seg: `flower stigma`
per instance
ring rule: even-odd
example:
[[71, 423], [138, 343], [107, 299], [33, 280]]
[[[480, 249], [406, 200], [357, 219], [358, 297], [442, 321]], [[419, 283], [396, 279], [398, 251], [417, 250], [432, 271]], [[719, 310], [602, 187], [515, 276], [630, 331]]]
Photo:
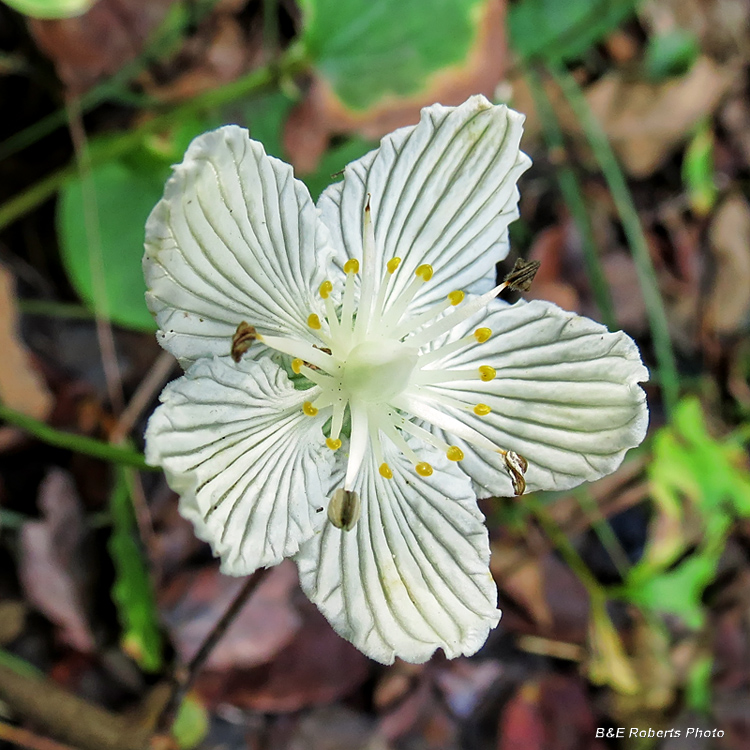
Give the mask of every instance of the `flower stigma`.
[[[375, 255], [375, 235], [368, 196], [363, 222], [363, 260], [351, 258], [342, 265], [345, 275], [344, 290], [337, 290], [329, 279], [321, 283], [318, 292], [324, 309], [308, 313], [308, 327], [320, 338], [317, 344], [257, 334], [256, 338], [272, 348], [291, 356], [291, 370], [312, 384], [302, 410], [307, 416], [330, 416], [330, 436], [324, 439], [329, 450], [339, 450], [344, 436], [350, 439], [344, 491], [351, 492], [363, 459], [372, 446], [383, 478], [392, 479], [392, 472], [383, 458], [382, 439], [387, 437], [411, 462], [417, 475], [429, 478], [434, 469], [407, 443], [406, 436], [411, 435], [440, 450], [452, 462], [464, 460], [464, 451], [417, 424], [416, 420], [429, 423], [476, 446], [501, 455], [516, 491], [526, 486], [519, 478], [519, 464], [505, 461], [506, 451], [475, 429], [445, 413], [444, 406], [456, 407], [482, 417], [491, 412], [485, 404], [467, 405], [430, 390], [424, 386], [470, 381], [474, 389], [495, 379], [497, 370], [486, 364], [473, 369], [438, 368], [437, 363], [448, 353], [489, 342], [493, 330], [483, 326], [455, 341], [437, 348], [429, 345], [478, 312], [506, 288], [516, 272], [515, 268], [504, 282], [482, 296], [468, 298], [461, 289], [449, 293], [443, 301], [418, 314], [408, 315], [409, 304], [422, 287], [433, 279], [434, 267], [424, 262], [415, 268], [409, 282], [390, 300], [387, 293], [402, 262], [397, 256], [386, 261], [384, 275], [377, 284], [370, 266]], [[345, 433], [346, 416], [351, 424], [351, 434]], [[359, 275], [361, 282], [357, 289], [356, 279]]]

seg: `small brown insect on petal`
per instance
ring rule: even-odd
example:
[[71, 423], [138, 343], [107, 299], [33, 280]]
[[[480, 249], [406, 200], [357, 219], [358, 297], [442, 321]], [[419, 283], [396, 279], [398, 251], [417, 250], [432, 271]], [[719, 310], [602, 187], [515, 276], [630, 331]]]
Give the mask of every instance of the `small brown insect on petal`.
[[508, 451], [504, 457], [505, 463], [511, 478], [515, 495], [520, 496], [524, 494], [526, 488], [526, 484], [524, 476], [528, 468], [528, 461], [522, 456], [513, 451]]
[[504, 284], [510, 289], [516, 291], [525, 292], [529, 290], [533, 280], [541, 264], [539, 260], [527, 261], [520, 258], [516, 260], [512, 270], [508, 273], [504, 279]]
[[238, 326], [232, 338], [231, 355], [233, 360], [238, 364], [243, 355], [250, 347], [253, 341], [257, 339], [257, 333], [254, 327], [243, 321]]

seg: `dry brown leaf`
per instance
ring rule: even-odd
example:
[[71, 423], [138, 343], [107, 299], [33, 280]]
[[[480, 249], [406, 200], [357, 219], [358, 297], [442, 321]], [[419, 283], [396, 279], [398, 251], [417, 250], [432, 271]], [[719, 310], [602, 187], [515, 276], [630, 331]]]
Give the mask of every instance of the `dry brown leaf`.
[[[252, 667], [268, 662], [293, 639], [302, 622], [289, 600], [297, 584], [296, 566], [290, 561], [285, 561], [271, 571], [231, 624], [208, 659], [207, 669], [216, 671]], [[243, 584], [243, 580], [220, 574], [216, 565], [194, 572], [187, 572], [176, 577], [160, 597], [160, 604], [165, 622], [171, 632], [176, 649], [183, 661], [187, 663], [197, 652], [204, 639], [231, 603]]]
[[301, 174], [314, 171], [333, 134], [358, 133], [366, 138], [375, 140], [399, 127], [417, 122], [422, 107], [438, 102], [447, 105], [457, 105], [466, 100], [469, 95], [479, 93], [491, 97], [504, 74], [507, 62], [505, 34], [505, 0], [489, 0], [484, 9], [484, 17], [479, 20], [477, 26], [481, 31], [465, 65], [451, 67], [432, 76], [426, 89], [413, 97], [403, 98], [388, 98], [379, 105], [364, 112], [356, 112], [344, 106], [327, 83], [321, 78], [314, 78], [304, 101], [293, 110], [285, 126], [284, 147], [290, 161]]
[[734, 334], [746, 329], [750, 312], [750, 205], [741, 193], [736, 193], [727, 197], [715, 212], [709, 231], [709, 242], [716, 264], [716, 273], [706, 305], [705, 324], [708, 330], [720, 335]]
[[[267, 663], [252, 669], [234, 669], [230, 671], [204, 672], [197, 681], [196, 688], [209, 705], [226, 703], [267, 713], [284, 713], [297, 711], [303, 708], [332, 702], [347, 695], [368, 679], [370, 672], [370, 661], [352, 645], [337, 635], [314, 605], [305, 600], [300, 602], [303, 623], [296, 632], [295, 637]], [[253, 597], [248, 608], [255, 602]], [[265, 611], [261, 606], [260, 615]]]
[[61, 469], [52, 469], [40, 485], [38, 503], [44, 516], [43, 520], [25, 522], [20, 533], [21, 553], [19, 557], [19, 574], [26, 596], [30, 603], [61, 628], [61, 639], [79, 651], [89, 653], [95, 650], [94, 639], [89, 626], [85, 609], [86, 574], [83, 565], [82, 545], [84, 530], [83, 517], [77, 492], [71, 476]]
[[539, 702], [541, 693], [539, 684], [535, 680], [522, 685], [514, 696], [507, 703], [501, 716], [498, 731], [498, 750], [543, 750], [547, 747], [545, 742], [544, 719]]
[[[33, 367], [30, 355], [20, 339], [18, 314], [13, 277], [8, 269], [0, 265], [0, 353], [0, 402], [33, 418], [43, 421], [49, 416], [53, 405], [53, 397], [40, 375]], [[14, 432], [9, 428], [0, 428], [0, 448], [12, 442]]]
[[657, 83], [628, 79], [623, 73], [617, 71], [603, 77], [585, 90], [588, 102], [609, 137], [627, 172], [637, 178], [647, 177], [666, 161], [674, 149], [686, 140], [700, 121], [713, 113], [737, 76], [738, 70], [733, 66], [721, 66], [706, 57], [700, 57], [684, 77]]
[[88, 12], [75, 18], [52, 20], [29, 19], [29, 28], [41, 50], [54, 62], [60, 79], [75, 94], [81, 94], [102, 78], [113, 75], [142, 51], [149, 35], [163, 20], [169, 7], [176, 0], [99, 0]]

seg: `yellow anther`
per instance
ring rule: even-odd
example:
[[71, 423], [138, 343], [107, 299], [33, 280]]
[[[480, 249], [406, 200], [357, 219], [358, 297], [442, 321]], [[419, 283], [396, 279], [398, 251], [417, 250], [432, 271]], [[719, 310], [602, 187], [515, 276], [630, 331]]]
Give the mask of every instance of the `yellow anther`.
[[303, 360], [299, 358], [294, 358], [291, 363], [291, 367], [292, 371], [296, 374], [300, 374], [302, 365], [305, 364]]
[[449, 301], [452, 306], [456, 306], [460, 304], [463, 300], [465, 296], [464, 292], [460, 290], [456, 290], [448, 294], [447, 297]]
[[381, 476], [387, 479], [392, 479], [393, 474], [391, 469], [387, 463], [382, 463], [379, 468], [379, 472]]
[[327, 447], [333, 451], [337, 450], [341, 447], [342, 443], [340, 439], [327, 438], [326, 443]]
[[431, 265], [427, 264], [422, 264], [416, 269], [415, 274], [416, 276], [421, 278], [425, 282], [429, 281], [433, 275], [433, 269]]
[[474, 413], [478, 416], [486, 416], [491, 412], [491, 408], [487, 405], [482, 403], [478, 403], [473, 409]]
[[460, 461], [464, 459], [464, 454], [462, 450], [457, 446], [450, 446], [446, 454], [448, 459], [456, 462]]
[[496, 377], [496, 373], [495, 369], [490, 366], [485, 365], [478, 367], [479, 371], [480, 379], [484, 382], [488, 382], [492, 380]]
[[429, 463], [425, 462], [419, 462], [415, 467], [417, 474], [423, 477], [430, 477], [433, 473], [433, 468]]
[[321, 323], [318, 315], [313, 313], [309, 315], [307, 322], [309, 327], [315, 330], [321, 329]]
[[486, 342], [491, 336], [492, 332], [490, 328], [484, 327], [480, 327], [475, 330], [473, 334], [478, 343], [482, 343]]
[[318, 409], [310, 402], [307, 401], [303, 403], [303, 412], [308, 416], [314, 416], [318, 414]]
[[344, 265], [343, 269], [345, 273], [353, 273], [355, 274], [359, 272], [360, 264], [357, 259], [349, 259]]
[[395, 257], [388, 261], [386, 265], [388, 273], [392, 274], [396, 271], [399, 266], [401, 262], [401, 257]]
[[326, 280], [320, 286], [319, 291], [320, 297], [327, 300], [329, 296], [333, 289], [333, 285], [330, 280]]

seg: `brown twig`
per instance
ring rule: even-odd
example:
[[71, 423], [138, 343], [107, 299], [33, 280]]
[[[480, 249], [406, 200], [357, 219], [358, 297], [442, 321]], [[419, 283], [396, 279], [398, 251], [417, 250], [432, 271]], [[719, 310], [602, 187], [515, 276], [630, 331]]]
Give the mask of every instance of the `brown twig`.
[[0, 721], [0, 739], [29, 750], [74, 750], [71, 746], [62, 744], [48, 738], [40, 736], [26, 729], [8, 724], [4, 722]]
[[174, 369], [176, 364], [175, 356], [165, 351], [158, 356], [141, 382], [122, 413], [109, 436], [110, 442], [119, 443], [127, 437], [142, 414], [156, 394], [162, 387]]
[[156, 723], [156, 732], [168, 732], [178, 709], [198, 674], [204, 665], [214, 648], [234, 619], [244, 606], [249, 598], [256, 590], [267, 574], [269, 569], [258, 569], [250, 576], [222, 616], [206, 637], [198, 651], [187, 666], [176, 669], [173, 677], [172, 690], [170, 697]]
[[[147, 727], [142, 727], [127, 719], [88, 702], [70, 693], [48, 678], [23, 674], [4, 664], [0, 664], [0, 700], [8, 706], [14, 715], [65, 743], [84, 750], [148, 750], [150, 733]], [[47, 745], [43, 750], [52, 750], [55, 745]], [[42, 750], [37, 744], [34, 749]]]

